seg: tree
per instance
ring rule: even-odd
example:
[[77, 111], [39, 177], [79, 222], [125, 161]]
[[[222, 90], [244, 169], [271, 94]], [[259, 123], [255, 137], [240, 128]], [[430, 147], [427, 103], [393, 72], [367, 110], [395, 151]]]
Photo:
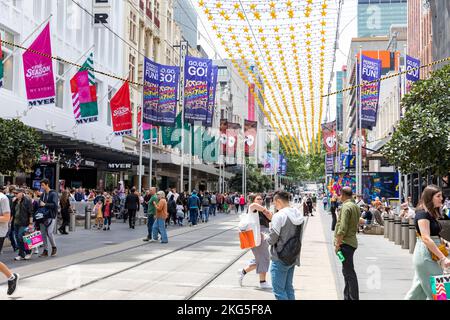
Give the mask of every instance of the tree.
[[38, 134], [36, 130], [27, 126], [17, 119], [10, 120], [2, 119], [0, 117], [0, 139], [2, 147], [2, 152], [0, 152], [0, 173], [5, 174], [13, 174], [18, 171], [30, 172], [35, 164], [39, 161], [39, 157], [41, 152], [41, 148], [38, 142]]
[[383, 151], [384, 156], [403, 173], [424, 172], [428, 170], [433, 174], [444, 175], [448, 173], [450, 168], [450, 114], [449, 110], [450, 102], [450, 65], [446, 65], [442, 69], [435, 71], [429, 79], [417, 82], [412, 88], [411, 92], [402, 99], [402, 105], [406, 110], [404, 117], [389, 142], [384, 146]]
[[[259, 170], [256, 166], [247, 164], [247, 190], [250, 192], [264, 192], [273, 189], [274, 184], [270, 176], [263, 175], [260, 168]], [[230, 189], [238, 192], [242, 193], [242, 172], [238, 172], [234, 177], [230, 179], [229, 184]]]
[[320, 153], [299, 154], [287, 154], [287, 176], [292, 178], [298, 181], [309, 181], [324, 182], [325, 160], [325, 150], [322, 145]]

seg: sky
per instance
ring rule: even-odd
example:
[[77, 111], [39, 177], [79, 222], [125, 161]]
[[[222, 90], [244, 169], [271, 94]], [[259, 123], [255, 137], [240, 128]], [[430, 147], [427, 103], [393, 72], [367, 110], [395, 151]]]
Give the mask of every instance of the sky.
[[[348, 51], [350, 47], [350, 43], [352, 38], [357, 36], [357, 21], [356, 17], [357, 11], [357, 0], [343, 0], [343, 6], [342, 10], [338, 43], [338, 49], [336, 53], [336, 61], [334, 65], [334, 72], [341, 70], [342, 66], [346, 64]], [[196, 9], [198, 14], [199, 42], [211, 58], [227, 58], [227, 55], [222, 46], [220, 40], [216, 38], [216, 34], [211, 28], [212, 24], [199, 6], [197, 0], [190, 0], [193, 5]], [[327, 93], [329, 80], [331, 75], [331, 71], [334, 42], [336, 31], [338, 0], [327, 0], [328, 4], [328, 14], [327, 18], [331, 20], [327, 24], [326, 30], [327, 34], [326, 53], [326, 58], [324, 76], [325, 80], [324, 87], [324, 93]], [[335, 119], [336, 97], [335, 95], [329, 98], [330, 106], [329, 114], [327, 117], [327, 99], [324, 100], [324, 111], [322, 119], [328, 118], [329, 121]], [[269, 1], [242, 0], [243, 5], [251, 3], [264, 3], [268, 5]], [[204, 1], [214, 10], [214, 5], [218, 0], [214, 1]], [[306, 0], [293, 1], [294, 5], [302, 5], [306, 3]], [[333, 76], [331, 91], [335, 91], [335, 76]], [[276, 1], [278, 7], [287, 2], [286, 0]], [[300, 63], [306, 64], [306, 58], [301, 56], [302, 62]], [[314, 0], [315, 5], [321, 4], [323, 0], [320, 1]], [[308, 92], [305, 100], [308, 102], [310, 97]], [[316, 85], [317, 75], [314, 75], [314, 82]], [[300, 44], [306, 40], [304, 37], [299, 43]], [[313, 42], [318, 37], [313, 35]], [[314, 107], [317, 108], [318, 102], [317, 100]], [[317, 123], [319, 117], [316, 112]], [[297, 31], [300, 35], [301, 28]], [[309, 109], [307, 113], [312, 113]], [[317, 124], [314, 128], [317, 130]], [[261, 4], [260, 7], [265, 8]], [[215, 16], [218, 16], [217, 11]], [[302, 68], [307, 68], [302, 65]], [[313, 117], [308, 114], [308, 117]], [[314, 96], [319, 97], [315, 94]]]

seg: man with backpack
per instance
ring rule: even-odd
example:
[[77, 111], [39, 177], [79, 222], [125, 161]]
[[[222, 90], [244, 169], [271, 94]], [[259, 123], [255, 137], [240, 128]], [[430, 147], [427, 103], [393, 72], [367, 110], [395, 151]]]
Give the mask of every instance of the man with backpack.
[[48, 242], [49, 240], [52, 247], [51, 257], [55, 257], [57, 253], [56, 243], [54, 237], [54, 229], [56, 225], [56, 219], [58, 210], [59, 202], [58, 195], [56, 191], [50, 188], [49, 179], [42, 179], [40, 183], [43, 191], [40, 198], [40, 208], [43, 214], [43, 218], [40, 222], [40, 230], [42, 234], [43, 238], [44, 246], [44, 250], [40, 257], [48, 257]]
[[291, 207], [289, 202], [290, 196], [288, 192], [280, 191], [274, 195], [274, 203], [275, 207], [278, 211], [273, 215], [272, 221], [272, 225], [270, 229], [269, 234], [266, 238], [269, 245], [271, 245], [270, 249], [271, 257], [271, 272], [273, 292], [277, 300], [295, 300], [295, 292], [293, 286], [293, 278], [295, 266], [300, 266], [300, 254], [303, 229], [304, 217], [299, 210]]
[[209, 214], [215, 216], [216, 214], [217, 202], [217, 198], [216, 193], [213, 192], [211, 195], [210, 200], [210, 205]]

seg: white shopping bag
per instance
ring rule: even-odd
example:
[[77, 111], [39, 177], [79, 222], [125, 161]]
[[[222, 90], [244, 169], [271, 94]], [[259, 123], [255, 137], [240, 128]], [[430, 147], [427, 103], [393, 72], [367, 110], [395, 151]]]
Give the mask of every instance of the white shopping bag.
[[240, 217], [240, 221], [238, 227], [240, 231], [247, 231], [252, 230], [253, 232], [254, 237], [255, 245], [258, 246], [261, 244], [261, 234], [260, 229], [259, 216], [258, 212], [246, 212], [248, 213], [241, 214]]

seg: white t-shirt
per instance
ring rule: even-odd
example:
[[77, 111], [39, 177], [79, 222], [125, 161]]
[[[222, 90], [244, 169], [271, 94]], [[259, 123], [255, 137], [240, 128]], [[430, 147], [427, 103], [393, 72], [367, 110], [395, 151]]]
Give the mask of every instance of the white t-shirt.
[[[4, 195], [6, 194], [0, 193], [0, 216], [2, 216], [7, 213], [11, 213], [8, 196]], [[0, 237], [4, 237], [7, 235], [9, 227], [9, 223], [8, 221], [6, 222], [0, 222]]]

